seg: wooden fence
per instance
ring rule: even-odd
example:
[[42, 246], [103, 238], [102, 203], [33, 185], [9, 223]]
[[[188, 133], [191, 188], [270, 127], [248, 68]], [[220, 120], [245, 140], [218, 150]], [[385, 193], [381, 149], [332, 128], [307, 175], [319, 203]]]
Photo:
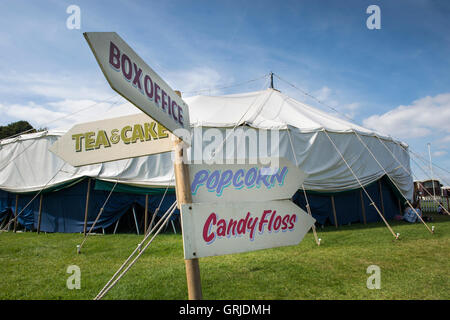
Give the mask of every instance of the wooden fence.
[[428, 196], [426, 197], [420, 197], [419, 199], [420, 203], [420, 207], [423, 213], [437, 213], [438, 203], [442, 202], [443, 206], [448, 210], [450, 211], [450, 204], [449, 206], [450, 197], [438, 196], [435, 197], [435, 201], [433, 196]]

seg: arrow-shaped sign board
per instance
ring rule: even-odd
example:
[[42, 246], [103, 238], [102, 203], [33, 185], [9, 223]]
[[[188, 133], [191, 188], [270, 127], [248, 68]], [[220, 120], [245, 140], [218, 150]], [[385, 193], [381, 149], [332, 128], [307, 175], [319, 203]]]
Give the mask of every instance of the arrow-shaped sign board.
[[142, 156], [171, 151], [173, 148], [173, 137], [167, 129], [147, 116], [146, 114], [141, 113], [139, 114], [98, 121], [79, 124], [73, 127], [48, 149], [73, 166], [80, 166], [111, 161]]
[[189, 165], [192, 198], [193, 204], [183, 204], [181, 207], [184, 249], [185, 259], [252, 251], [262, 249], [298, 244], [314, 223], [315, 219], [289, 200], [301, 186], [305, 178], [306, 174], [284, 158], [262, 159], [262, 163], [277, 163], [277, 167], [266, 167], [261, 165], [241, 164], [227, 164], [219, 165], [193, 164]]
[[182, 213], [183, 238], [185, 259], [190, 259], [203, 257], [245, 252], [282, 246], [295, 245], [301, 241], [316, 220], [289, 200], [275, 200], [277, 201], [253, 202], [235, 202], [201, 203], [183, 204], [181, 208]]
[[127, 43], [114, 32], [86, 32], [84, 35], [104, 75], [112, 88], [132, 103], [146, 114], [154, 119], [161, 124], [171, 132], [177, 129], [182, 128], [189, 130], [190, 126], [188, 106], [153, 69], [148, 66], [134, 51]]
[[266, 163], [277, 163], [277, 167], [265, 167], [261, 165], [239, 164], [215, 164], [210, 165], [202, 164], [189, 164], [192, 198], [193, 202], [248, 201], [267, 201], [281, 199], [290, 199], [301, 186], [306, 176], [307, 175], [285, 158], [281, 158], [273, 159], [269, 158], [259, 162]]

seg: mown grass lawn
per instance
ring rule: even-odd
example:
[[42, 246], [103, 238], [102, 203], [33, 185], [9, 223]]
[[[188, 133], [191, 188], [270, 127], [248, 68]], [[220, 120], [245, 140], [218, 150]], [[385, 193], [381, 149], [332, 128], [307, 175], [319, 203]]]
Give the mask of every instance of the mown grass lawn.
[[[407, 224], [403, 222], [392, 222], [393, 231], [401, 233], [401, 240], [396, 241], [382, 223], [346, 226], [338, 228], [328, 227], [318, 230], [323, 244], [319, 247], [314, 243], [313, 233], [309, 233], [299, 245], [240, 254], [200, 259], [201, 274], [204, 299], [450, 299], [450, 217], [437, 217], [435, 221], [428, 224], [436, 226], [436, 234], [430, 234], [422, 224]], [[0, 233], [0, 299], [93, 299], [141, 240], [143, 236], [131, 235], [95, 235], [90, 237], [84, 246], [82, 255], [76, 254], [76, 246], [83, 239], [81, 234], [57, 234], [15, 233]], [[115, 287], [106, 295], [104, 299], [187, 299], [187, 293], [181, 234], [160, 234], [135, 265]], [[381, 290], [367, 290], [366, 282], [369, 275], [366, 271], [369, 265], [378, 265], [381, 271]], [[68, 265], [78, 265], [81, 270], [81, 290], [69, 290], [65, 285], [70, 274], [66, 273]]]

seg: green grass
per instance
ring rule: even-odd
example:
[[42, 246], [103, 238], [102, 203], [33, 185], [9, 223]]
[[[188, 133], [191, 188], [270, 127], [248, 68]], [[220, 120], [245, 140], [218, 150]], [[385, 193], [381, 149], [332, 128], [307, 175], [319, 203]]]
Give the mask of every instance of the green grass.
[[[308, 233], [299, 245], [240, 254], [200, 259], [203, 293], [204, 299], [450, 299], [449, 267], [450, 255], [450, 217], [437, 217], [436, 221], [428, 224], [436, 226], [436, 233], [432, 236], [422, 224], [409, 224], [402, 222], [392, 222], [393, 230], [401, 234], [401, 240], [395, 241], [383, 223], [346, 226], [337, 229], [330, 227], [318, 230], [323, 244], [319, 247], [315, 244], [312, 232]], [[0, 233], [0, 299], [92, 299], [110, 278], [141, 240], [143, 236], [129, 235], [94, 235], [89, 238], [79, 256], [76, 252], [76, 246], [83, 239], [81, 234], [59, 234], [13, 233]], [[187, 299], [187, 292], [181, 235], [163, 234], [158, 236], [146, 252], [118, 284], [106, 295], [104, 299]], [[81, 270], [81, 290], [69, 290], [66, 286], [67, 275], [66, 270], [69, 265], [78, 265]], [[369, 276], [366, 272], [367, 267], [374, 264], [381, 268], [381, 290], [367, 290], [366, 281]]]

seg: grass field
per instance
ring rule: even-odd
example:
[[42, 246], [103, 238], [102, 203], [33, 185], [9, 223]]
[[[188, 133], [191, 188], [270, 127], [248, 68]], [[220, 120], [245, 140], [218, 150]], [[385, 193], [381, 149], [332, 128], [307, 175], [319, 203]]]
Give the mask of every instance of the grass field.
[[[312, 232], [308, 233], [299, 245], [240, 254], [200, 259], [200, 264], [204, 299], [450, 299], [450, 217], [436, 217], [436, 221], [428, 224], [436, 226], [436, 233], [432, 236], [422, 224], [407, 224], [403, 222], [392, 222], [393, 231], [400, 233], [401, 240], [395, 241], [383, 223], [345, 226], [339, 228], [327, 227], [318, 231], [323, 243], [319, 248], [315, 243]], [[57, 234], [15, 233], [0, 233], [0, 299], [93, 299], [100, 290], [141, 240], [143, 236], [131, 235], [95, 235], [90, 237], [84, 246], [82, 254], [77, 255], [75, 246], [83, 240], [81, 234]], [[104, 299], [187, 299], [187, 292], [181, 235], [167, 234], [159, 235], [136, 264], [114, 288], [106, 295]], [[78, 265], [81, 270], [81, 290], [69, 290], [66, 286], [66, 281], [70, 275], [66, 272], [68, 265]], [[366, 272], [368, 265], [378, 265], [381, 271], [381, 289], [368, 290], [366, 286], [367, 278], [371, 275]]]

